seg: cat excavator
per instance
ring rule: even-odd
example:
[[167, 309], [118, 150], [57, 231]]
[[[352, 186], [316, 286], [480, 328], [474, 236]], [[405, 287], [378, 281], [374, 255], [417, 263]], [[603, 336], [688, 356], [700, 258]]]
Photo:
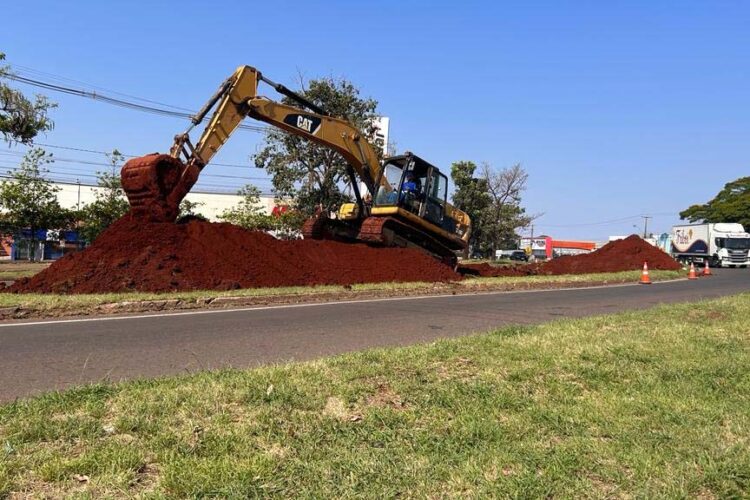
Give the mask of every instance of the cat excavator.
[[[471, 225], [468, 215], [447, 202], [447, 177], [437, 168], [418, 156], [411, 153], [386, 158], [381, 162], [375, 149], [357, 128], [347, 120], [330, 115], [308, 99], [269, 79], [252, 66], [241, 66], [225, 81], [197, 114], [192, 117], [190, 127], [183, 133], [176, 136], [169, 154], [153, 154], [129, 160], [121, 170], [122, 186], [128, 198], [133, 216], [152, 222], [175, 222], [180, 203], [196, 182], [200, 173], [246, 117], [256, 119], [337, 151], [348, 163], [347, 171], [355, 202], [343, 203], [336, 214], [321, 213], [306, 221], [302, 231], [305, 238], [360, 242], [384, 246], [417, 247], [452, 265], [456, 264], [456, 253], [467, 248]], [[278, 102], [258, 94], [258, 88], [261, 83], [267, 84], [299, 106]], [[213, 109], [213, 113], [195, 146], [189, 136], [193, 128], [201, 124]]]

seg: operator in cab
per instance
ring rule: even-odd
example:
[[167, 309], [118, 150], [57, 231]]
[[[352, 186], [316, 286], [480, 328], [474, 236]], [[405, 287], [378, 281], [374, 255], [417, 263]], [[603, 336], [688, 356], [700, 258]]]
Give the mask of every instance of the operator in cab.
[[406, 173], [406, 178], [402, 185], [402, 194], [410, 193], [415, 196], [419, 193], [420, 189], [420, 183], [418, 179], [413, 172], [410, 171]]
[[421, 183], [419, 178], [412, 171], [408, 171], [402, 184], [401, 189], [400, 199], [404, 206], [410, 211], [415, 212], [418, 210], [419, 196], [421, 192]]

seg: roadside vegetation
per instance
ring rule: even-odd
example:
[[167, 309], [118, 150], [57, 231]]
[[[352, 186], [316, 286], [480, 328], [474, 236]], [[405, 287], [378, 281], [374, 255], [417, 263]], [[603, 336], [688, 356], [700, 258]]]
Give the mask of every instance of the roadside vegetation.
[[0, 405], [0, 496], [185, 497], [477, 497], [662, 497], [740, 498], [750, 492], [750, 336], [745, 324], [750, 311], [750, 293], [703, 303], [662, 306], [651, 310], [499, 330], [490, 333], [407, 348], [373, 350], [316, 361], [240, 371], [230, 370], [116, 384], [100, 384]]
[[13, 281], [23, 277], [29, 277], [50, 266], [50, 262], [14, 261], [5, 261], [0, 263], [0, 281]]
[[[369, 298], [416, 295], [428, 295], [573, 287], [638, 282], [640, 271], [575, 275], [538, 276], [485, 278], [470, 277], [458, 282], [442, 283], [374, 283], [345, 286], [325, 286], [261, 288], [220, 291], [211, 290], [167, 293], [144, 293], [140, 292], [66, 295], [54, 294], [24, 294], [0, 293], [0, 318], [11, 318], [95, 314], [203, 307], [225, 307], [243, 305], [276, 304], [336, 300], [351, 300]], [[681, 278], [684, 273], [680, 271], [651, 271], [651, 280], [663, 281]], [[4, 268], [0, 264], [0, 276]]]

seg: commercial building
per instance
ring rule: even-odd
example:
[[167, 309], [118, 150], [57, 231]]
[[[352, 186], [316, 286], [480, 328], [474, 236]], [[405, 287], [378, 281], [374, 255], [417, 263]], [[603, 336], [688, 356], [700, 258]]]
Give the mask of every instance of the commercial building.
[[590, 241], [566, 240], [555, 240], [551, 236], [543, 235], [535, 237], [522, 237], [519, 242], [519, 248], [523, 249], [538, 259], [543, 259], [547, 260], [556, 257], [566, 255], [576, 255], [584, 253], [589, 253], [597, 248], [596, 242]]
[[[234, 207], [242, 201], [242, 197], [236, 194], [226, 193], [204, 192], [194, 189], [185, 198], [193, 203], [200, 203], [196, 211], [211, 221], [218, 221], [221, 214], [225, 211]], [[69, 183], [55, 182], [55, 186], [61, 190], [57, 194], [60, 205], [67, 209], [77, 209], [95, 201], [96, 192], [101, 188], [95, 186], [77, 183]], [[275, 206], [275, 198], [269, 194], [263, 194], [260, 198], [260, 205], [266, 213], [270, 214]]]

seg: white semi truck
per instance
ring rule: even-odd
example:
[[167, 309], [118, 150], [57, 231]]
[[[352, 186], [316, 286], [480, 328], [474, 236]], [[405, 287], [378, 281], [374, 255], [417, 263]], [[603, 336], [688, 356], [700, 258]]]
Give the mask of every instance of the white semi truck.
[[712, 223], [708, 224], [679, 225], [672, 228], [671, 242], [671, 254], [676, 260], [686, 263], [693, 262], [702, 263], [708, 260], [710, 266], [717, 267], [747, 267], [750, 263], [750, 236], [740, 223]]

